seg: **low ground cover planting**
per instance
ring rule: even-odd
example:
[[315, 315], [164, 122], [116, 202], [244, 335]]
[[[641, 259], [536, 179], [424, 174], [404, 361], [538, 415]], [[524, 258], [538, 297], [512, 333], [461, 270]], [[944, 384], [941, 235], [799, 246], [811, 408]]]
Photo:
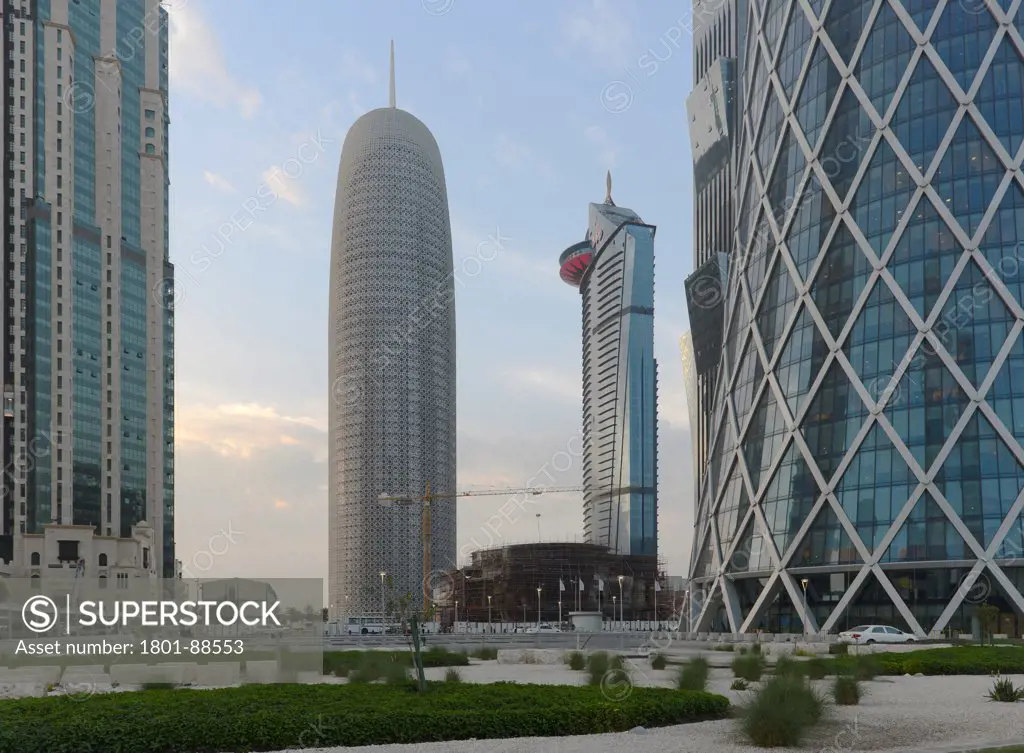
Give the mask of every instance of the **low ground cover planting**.
[[0, 703], [0, 753], [76, 753], [80, 751], [118, 751], [122, 753], [218, 753], [222, 751], [268, 751], [292, 748], [369, 745], [485, 738], [576, 735], [627, 730], [637, 726], [656, 727], [728, 717], [729, 700], [709, 693], [635, 687], [622, 701], [609, 701], [598, 687], [544, 686], [507, 683], [476, 685], [451, 682], [429, 684], [427, 693], [418, 693], [412, 683], [397, 685], [271, 685], [196, 691], [162, 690], [97, 695], [82, 703], [54, 697], [13, 700]]
[[879, 675], [901, 675], [905, 674], [946, 675], [1024, 674], [1024, 648], [1004, 646], [968, 646], [920, 650], [904, 653], [857, 654], [855, 647], [848, 656], [840, 656], [829, 660], [831, 673], [852, 673], [870, 663]]
[[[354, 670], [361, 668], [369, 664], [381, 664], [394, 663], [411, 668], [413, 654], [409, 651], [344, 651], [324, 652], [323, 663], [324, 674], [331, 674], [344, 677]], [[440, 648], [431, 648], [422, 652], [423, 664], [424, 668], [462, 666], [469, 666], [469, 657], [466, 653], [448, 651]]]

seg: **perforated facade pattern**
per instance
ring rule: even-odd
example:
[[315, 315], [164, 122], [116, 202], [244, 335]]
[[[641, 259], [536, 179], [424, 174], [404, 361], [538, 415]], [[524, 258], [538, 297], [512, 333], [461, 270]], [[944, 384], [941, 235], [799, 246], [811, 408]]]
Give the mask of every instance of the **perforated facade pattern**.
[[913, 2], [909, 0], [750, 0], [741, 78], [743, 147], [737, 187], [738, 206], [710, 460], [702, 486], [691, 572], [702, 590], [697, 630], [829, 632], [877, 621], [925, 635], [949, 629], [971, 632], [977, 627], [976, 605], [986, 600], [1001, 611], [997, 632], [1020, 635], [1024, 621], [1024, 435], [1024, 180], [1024, 9], [1022, 0]]
[[[420, 506], [383, 506], [380, 495], [423, 496], [428, 481], [436, 492], [453, 491], [456, 479], [456, 349], [452, 242], [443, 167], [436, 141], [424, 125], [409, 113], [390, 107], [366, 113], [353, 125], [344, 142], [337, 186], [331, 257], [329, 346], [332, 395], [330, 410], [330, 463], [329, 582], [330, 600], [338, 614], [371, 614], [381, 612], [381, 572], [388, 573], [388, 594], [412, 594], [414, 605], [422, 606], [423, 546]], [[439, 569], [454, 567], [456, 521], [453, 501], [434, 501], [432, 508], [432, 560]]]

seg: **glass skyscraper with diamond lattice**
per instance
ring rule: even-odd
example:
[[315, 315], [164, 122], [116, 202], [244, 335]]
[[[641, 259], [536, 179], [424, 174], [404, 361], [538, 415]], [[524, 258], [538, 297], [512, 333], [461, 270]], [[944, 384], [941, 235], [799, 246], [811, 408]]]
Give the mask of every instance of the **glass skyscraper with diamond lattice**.
[[1020, 0], [749, 0], [739, 85], [741, 157], [734, 189], [738, 207], [729, 265], [709, 462], [700, 497], [691, 570], [701, 593], [695, 630], [833, 632], [864, 623], [881, 622], [920, 634], [976, 628], [976, 605], [984, 600], [1000, 609], [998, 632], [1020, 635], [1024, 627], [1024, 193], [1024, 3]]

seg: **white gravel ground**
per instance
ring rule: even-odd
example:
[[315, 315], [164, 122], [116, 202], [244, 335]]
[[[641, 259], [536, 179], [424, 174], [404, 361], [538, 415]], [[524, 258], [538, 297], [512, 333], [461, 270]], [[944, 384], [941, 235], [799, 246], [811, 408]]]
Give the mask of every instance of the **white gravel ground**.
[[[866, 694], [858, 707], [830, 707], [829, 720], [813, 733], [801, 749], [773, 749], [778, 753], [859, 753], [863, 751], [885, 751], [889, 753], [918, 753], [961, 745], [966, 746], [1024, 740], [1024, 704], [989, 703], [985, 694], [992, 684], [990, 677], [896, 677], [864, 683]], [[627, 751], [631, 753], [765, 753], [762, 749], [743, 744], [735, 719], [623, 733], [555, 738], [529, 738], [322, 749], [310, 749], [307, 753], [484, 753], [595, 753]], [[566, 668], [534, 665], [498, 665], [491, 661], [460, 669], [464, 682], [508, 681], [541, 684], [582, 684], [584, 675]], [[729, 697], [734, 704], [742, 704], [747, 693], [728, 690], [733, 678], [728, 670], [713, 670], [709, 690]], [[643, 666], [632, 673], [637, 686], [670, 686], [673, 668], [659, 672]], [[426, 671], [429, 679], [443, 679], [444, 669]], [[1016, 684], [1024, 684], [1024, 676], [1011, 676]], [[827, 681], [822, 681], [821, 690], [827, 692]]]

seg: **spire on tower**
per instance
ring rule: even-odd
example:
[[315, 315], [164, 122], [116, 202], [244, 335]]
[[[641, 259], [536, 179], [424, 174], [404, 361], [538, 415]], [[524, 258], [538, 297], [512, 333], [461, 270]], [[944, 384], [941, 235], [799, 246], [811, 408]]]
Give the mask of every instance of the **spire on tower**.
[[389, 105], [392, 109], [396, 107], [395, 80], [394, 43], [391, 39], [390, 50], [390, 66], [389, 89]]
[[613, 206], [615, 206], [614, 202], [611, 195], [612, 189], [612, 179], [611, 174], [609, 169], [606, 175], [606, 197], [604, 203]]

